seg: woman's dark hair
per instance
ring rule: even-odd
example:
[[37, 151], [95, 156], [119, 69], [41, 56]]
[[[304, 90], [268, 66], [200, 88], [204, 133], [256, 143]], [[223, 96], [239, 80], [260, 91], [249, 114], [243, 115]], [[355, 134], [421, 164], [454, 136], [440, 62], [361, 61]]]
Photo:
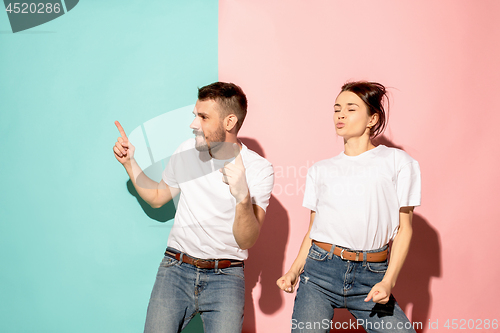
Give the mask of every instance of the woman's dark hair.
[[384, 108], [384, 101], [387, 105], [387, 109], [389, 106], [389, 100], [386, 89], [382, 84], [375, 82], [358, 81], [354, 82], [349, 82], [344, 84], [341, 89], [341, 92], [349, 91], [357, 95], [367, 106], [368, 115], [378, 114], [378, 121], [370, 130], [370, 138], [374, 138], [383, 133], [387, 125], [388, 111], [387, 114]]
[[238, 86], [232, 83], [220, 82], [216, 82], [198, 89], [198, 100], [202, 101], [209, 100], [214, 100], [219, 104], [221, 117], [224, 118], [230, 114], [234, 114], [237, 118], [236, 131], [239, 131], [246, 116], [247, 110], [247, 99], [242, 89]]

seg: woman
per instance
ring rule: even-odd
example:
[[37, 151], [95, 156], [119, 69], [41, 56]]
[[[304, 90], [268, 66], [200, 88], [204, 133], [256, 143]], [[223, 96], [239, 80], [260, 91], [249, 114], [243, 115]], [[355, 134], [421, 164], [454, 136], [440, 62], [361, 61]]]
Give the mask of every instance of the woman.
[[[337, 134], [344, 139], [344, 152], [333, 158], [316, 163], [308, 170], [303, 206], [311, 210], [309, 230], [305, 236], [298, 255], [289, 271], [276, 282], [283, 291], [291, 293], [300, 277], [292, 319], [292, 332], [328, 332], [336, 326], [331, 322], [335, 308], [346, 308], [356, 317], [356, 326], [363, 326], [367, 332], [415, 332], [407, 317], [390, 294], [407, 255], [412, 234], [412, 221], [413, 207], [420, 205], [420, 172], [418, 162], [401, 150], [380, 145], [375, 147], [371, 140], [384, 131], [387, 119], [383, 104], [387, 97], [385, 87], [378, 82], [350, 82], [343, 86], [334, 104], [334, 121]], [[387, 258], [388, 242], [393, 239], [389, 265]]]

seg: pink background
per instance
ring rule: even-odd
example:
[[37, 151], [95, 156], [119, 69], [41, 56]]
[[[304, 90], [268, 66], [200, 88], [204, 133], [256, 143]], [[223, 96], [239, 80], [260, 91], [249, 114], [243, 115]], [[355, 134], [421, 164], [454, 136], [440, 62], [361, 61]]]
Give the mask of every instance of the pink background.
[[[474, 320], [475, 327], [483, 320], [500, 319], [498, 308], [500, 272], [497, 247], [500, 228], [495, 210], [498, 206], [499, 168], [498, 128], [500, 123], [499, 100], [500, 65], [500, 2], [496, 0], [467, 1], [461, 0], [380, 1], [300, 0], [220, 0], [219, 5], [219, 79], [240, 84], [249, 98], [249, 114], [241, 132], [244, 142], [261, 153], [275, 165], [276, 187], [259, 243], [251, 250], [247, 268], [247, 294], [245, 332], [288, 332], [294, 297], [280, 292], [274, 283], [294, 260], [307, 227], [309, 211], [301, 206], [306, 169], [315, 162], [338, 154], [342, 149], [342, 140], [336, 137], [333, 125], [333, 103], [341, 85], [348, 80], [376, 80], [391, 88], [390, 124], [384, 138], [384, 143], [402, 148], [420, 162], [422, 174], [422, 206], [416, 209], [411, 252], [394, 293], [411, 320], [423, 322], [425, 332], [450, 331], [443, 326], [448, 319]], [[334, 319], [348, 322], [351, 314], [338, 310]], [[435, 329], [429, 329], [430, 321]]]

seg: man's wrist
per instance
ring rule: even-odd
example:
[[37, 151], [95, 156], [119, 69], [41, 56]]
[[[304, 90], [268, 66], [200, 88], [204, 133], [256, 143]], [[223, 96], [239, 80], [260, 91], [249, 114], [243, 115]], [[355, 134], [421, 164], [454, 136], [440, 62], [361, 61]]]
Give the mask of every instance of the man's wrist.
[[237, 198], [236, 197], [237, 205], [240, 204], [244, 204], [242, 205], [248, 204], [248, 203], [250, 200], [250, 195], [248, 189], [247, 190], [245, 196], [241, 195], [242, 198], [240, 200]]

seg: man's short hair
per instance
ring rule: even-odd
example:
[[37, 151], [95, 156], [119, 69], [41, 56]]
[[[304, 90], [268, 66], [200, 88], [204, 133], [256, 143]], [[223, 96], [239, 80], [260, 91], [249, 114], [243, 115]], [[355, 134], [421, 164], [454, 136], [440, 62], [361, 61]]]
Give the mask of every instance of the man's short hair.
[[242, 125], [247, 113], [247, 99], [242, 89], [238, 86], [232, 83], [220, 82], [216, 82], [198, 89], [198, 100], [202, 101], [209, 100], [213, 100], [217, 102], [219, 106], [219, 110], [221, 118], [224, 118], [232, 113], [237, 117], [236, 132], [238, 132]]

